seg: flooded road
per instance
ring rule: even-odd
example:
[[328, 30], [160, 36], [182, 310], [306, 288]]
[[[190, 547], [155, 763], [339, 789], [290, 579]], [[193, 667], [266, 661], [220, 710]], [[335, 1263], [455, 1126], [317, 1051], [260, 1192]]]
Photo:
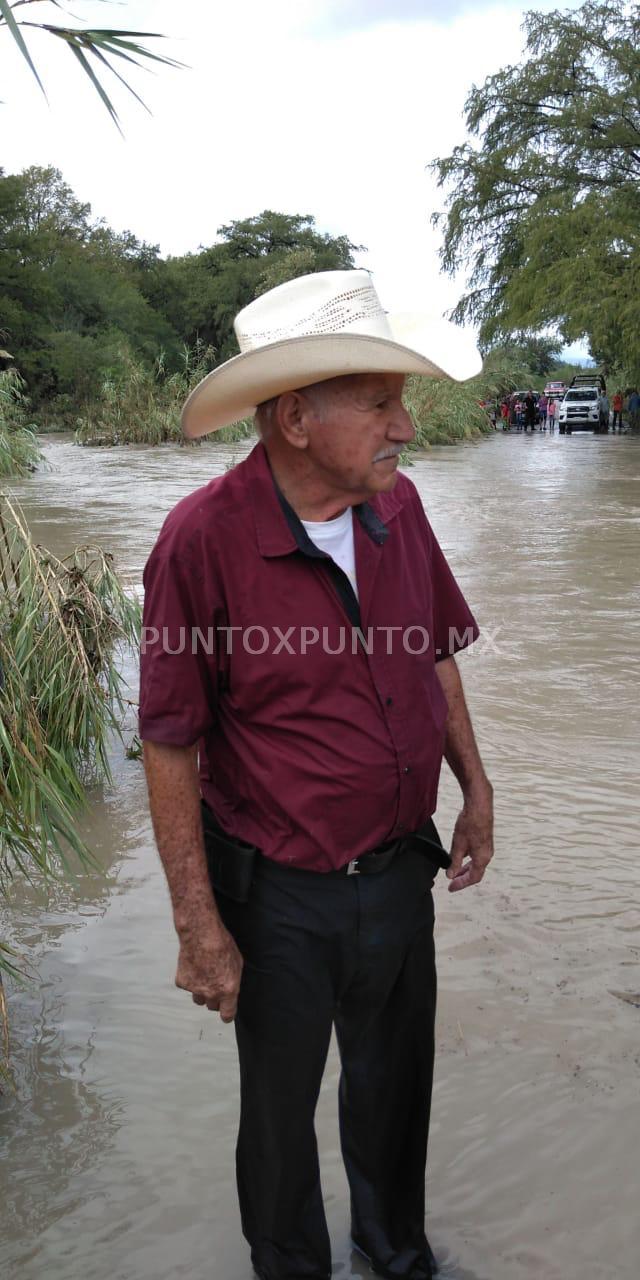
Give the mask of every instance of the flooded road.
[[[640, 1148], [640, 1008], [620, 997], [640, 993], [639, 752], [637, 721], [639, 652], [640, 440], [632, 437], [498, 436], [477, 444], [434, 449], [410, 468], [429, 515], [483, 630], [483, 638], [460, 663], [497, 804], [497, 857], [483, 886], [452, 897], [440, 883], [436, 891], [440, 981], [439, 1038], [429, 1171], [429, 1236], [447, 1280], [636, 1280], [640, 1271], [638, 1155]], [[0, 1098], [0, 1275], [11, 1280], [249, 1280], [251, 1269], [240, 1231], [233, 1178], [238, 1077], [233, 1032], [173, 987], [175, 944], [164, 882], [152, 844], [140, 765], [114, 747], [114, 787], [93, 792], [85, 831], [107, 874], [41, 895], [20, 888], [8, 921], [11, 937], [36, 963], [40, 981], [9, 995], [17, 1095]], [[51, 437], [46, 448], [50, 469], [14, 485], [37, 539], [63, 556], [77, 543], [101, 541], [133, 587], [166, 512], [183, 495], [242, 456], [246, 447], [84, 450]], [[346, 1185], [339, 1154], [336, 1095], [338, 1061], [332, 1052], [321, 1096], [317, 1127], [337, 1278], [371, 1274], [349, 1251]], [[442, 785], [437, 825], [449, 837], [458, 802], [451, 776]]]

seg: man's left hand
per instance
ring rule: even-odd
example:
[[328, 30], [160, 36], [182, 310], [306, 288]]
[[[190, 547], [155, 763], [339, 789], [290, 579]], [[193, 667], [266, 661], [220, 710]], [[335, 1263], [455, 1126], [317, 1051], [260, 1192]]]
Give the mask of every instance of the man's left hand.
[[454, 830], [451, 852], [452, 864], [446, 873], [449, 880], [449, 892], [456, 892], [480, 882], [493, 855], [493, 798], [491, 786], [466, 795], [464, 805], [458, 817]]

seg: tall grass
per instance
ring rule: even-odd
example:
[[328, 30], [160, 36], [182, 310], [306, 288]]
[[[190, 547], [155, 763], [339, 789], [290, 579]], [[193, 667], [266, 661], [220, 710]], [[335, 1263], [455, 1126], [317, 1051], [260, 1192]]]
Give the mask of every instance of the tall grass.
[[[56, 876], [73, 864], [89, 865], [92, 856], [77, 831], [77, 818], [84, 805], [86, 782], [109, 775], [107, 748], [109, 734], [118, 727], [123, 709], [122, 686], [116, 660], [117, 645], [135, 643], [139, 628], [139, 607], [128, 598], [113, 568], [111, 558], [98, 548], [83, 547], [63, 562], [34, 544], [18, 509], [7, 497], [0, 496], [0, 893], [5, 895], [16, 873], [31, 879]], [[0, 940], [0, 971], [16, 971], [9, 950]]]
[[413, 422], [416, 434], [411, 449], [423, 449], [435, 444], [452, 444], [458, 441], [477, 438], [491, 429], [487, 414], [481, 405], [479, 395], [466, 384], [451, 383], [447, 381], [413, 377], [408, 380], [405, 395], [405, 403]]
[[411, 448], [423, 449], [435, 444], [451, 444], [465, 440], [476, 439], [493, 429], [484, 403], [494, 401], [529, 377], [528, 371], [521, 366], [495, 354], [486, 358], [482, 374], [466, 383], [417, 377], [408, 377], [405, 392], [405, 403], [414, 424], [416, 436]]
[[24, 382], [17, 370], [10, 368], [0, 372], [0, 478], [25, 475], [36, 466], [41, 457], [34, 428], [29, 422], [28, 409], [29, 405]]
[[[212, 367], [213, 354], [210, 349], [197, 345], [193, 348], [183, 348], [181, 369], [167, 373], [163, 356], [159, 356], [152, 369], [129, 355], [123, 375], [104, 380], [98, 400], [86, 406], [78, 420], [75, 435], [76, 442], [83, 445], [160, 444], [171, 442], [185, 444], [179, 424], [183, 403], [189, 393]], [[245, 439], [253, 434], [253, 425], [250, 419], [215, 433], [215, 440], [221, 442]]]

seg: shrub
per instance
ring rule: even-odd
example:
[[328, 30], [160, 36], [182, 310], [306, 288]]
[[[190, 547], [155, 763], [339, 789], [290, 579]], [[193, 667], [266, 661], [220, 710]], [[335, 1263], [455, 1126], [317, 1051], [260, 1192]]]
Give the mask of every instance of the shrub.
[[[152, 370], [129, 354], [125, 370], [107, 377], [102, 384], [100, 399], [86, 407], [76, 431], [76, 442], [83, 445], [158, 444], [169, 442], [184, 443], [180, 427], [181, 408], [188, 394], [212, 368], [214, 351], [198, 344], [193, 348], [183, 347], [181, 368], [175, 372], [167, 373], [163, 355], [159, 355]], [[215, 433], [216, 441], [233, 441], [249, 437], [254, 430], [250, 419]]]

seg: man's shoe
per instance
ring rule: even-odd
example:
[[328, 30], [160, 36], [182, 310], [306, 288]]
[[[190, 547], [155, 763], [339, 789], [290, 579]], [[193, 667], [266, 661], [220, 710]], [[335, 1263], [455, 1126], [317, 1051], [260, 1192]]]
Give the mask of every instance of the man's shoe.
[[405, 1276], [401, 1277], [378, 1265], [352, 1237], [351, 1242], [353, 1249], [366, 1260], [374, 1273], [390, 1280], [432, 1280], [438, 1271], [438, 1263], [427, 1240], [426, 1245], [426, 1257], [419, 1260]]

